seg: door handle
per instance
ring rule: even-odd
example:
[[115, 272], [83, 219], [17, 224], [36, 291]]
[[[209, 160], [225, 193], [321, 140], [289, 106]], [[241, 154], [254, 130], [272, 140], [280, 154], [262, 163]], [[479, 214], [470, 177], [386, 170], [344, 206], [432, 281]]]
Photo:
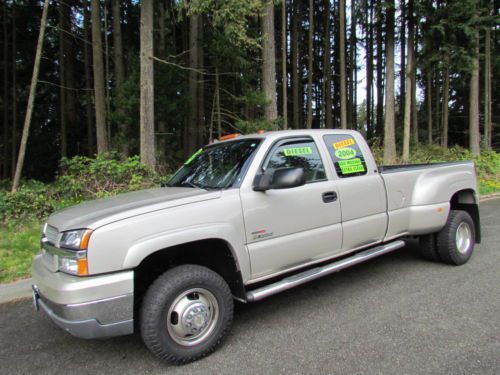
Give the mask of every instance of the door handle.
[[333, 202], [337, 200], [337, 193], [333, 191], [329, 192], [326, 192], [322, 194], [322, 196], [323, 202], [328, 203]]

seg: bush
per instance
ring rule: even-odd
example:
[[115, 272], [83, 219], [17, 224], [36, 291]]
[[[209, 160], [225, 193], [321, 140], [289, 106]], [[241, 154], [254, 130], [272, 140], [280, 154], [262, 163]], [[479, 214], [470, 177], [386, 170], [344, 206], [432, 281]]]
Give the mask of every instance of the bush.
[[138, 156], [134, 156], [122, 161], [121, 162], [115, 154], [104, 156], [100, 155], [95, 158], [90, 158], [82, 156], [77, 156], [70, 159], [63, 158], [60, 164], [60, 173], [54, 185], [56, 191], [62, 198], [78, 200], [91, 199], [117, 194], [123, 192], [148, 188], [157, 186], [164, 180], [154, 172], [141, 163]]
[[79, 156], [69, 159], [63, 159], [60, 164], [60, 171], [54, 183], [46, 184], [36, 181], [23, 182], [16, 193], [10, 193], [6, 187], [0, 188], [0, 223], [25, 221], [44, 218], [54, 211], [80, 202], [84, 200], [99, 198], [125, 192], [149, 188], [158, 186], [168, 178], [168, 176], [161, 176], [140, 163], [139, 157], [135, 156], [121, 161], [116, 154], [103, 155], [92, 158]]

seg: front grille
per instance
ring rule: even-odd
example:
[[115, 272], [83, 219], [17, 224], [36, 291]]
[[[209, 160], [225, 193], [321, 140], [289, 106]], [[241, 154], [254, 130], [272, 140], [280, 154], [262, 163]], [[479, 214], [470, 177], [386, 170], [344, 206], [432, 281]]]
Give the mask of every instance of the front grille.
[[58, 229], [50, 225], [47, 225], [45, 232], [45, 236], [48, 241], [54, 245], [55, 245], [58, 239], [59, 235], [59, 233]]

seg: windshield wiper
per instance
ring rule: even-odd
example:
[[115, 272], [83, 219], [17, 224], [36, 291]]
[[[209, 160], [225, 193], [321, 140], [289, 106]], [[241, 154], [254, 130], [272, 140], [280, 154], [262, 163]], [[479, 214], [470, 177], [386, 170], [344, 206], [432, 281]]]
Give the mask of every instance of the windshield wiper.
[[178, 185], [181, 186], [188, 186], [194, 188], [204, 189], [204, 187], [198, 185], [191, 182], [185, 181], [184, 181]]

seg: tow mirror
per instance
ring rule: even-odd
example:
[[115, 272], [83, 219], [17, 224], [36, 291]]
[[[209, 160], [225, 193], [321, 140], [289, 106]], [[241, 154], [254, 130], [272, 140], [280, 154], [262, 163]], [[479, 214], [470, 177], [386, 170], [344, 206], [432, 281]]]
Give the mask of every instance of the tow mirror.
[[256, 191], [266, 191], [272, 189], [284, 189], [296, 187], [301, 186], [305, 184], [305, 174], [303, 168], [295, 168], [291, 167], [289, 168], [283, 168], [272, 170], [256, 176], [253, 189]]

